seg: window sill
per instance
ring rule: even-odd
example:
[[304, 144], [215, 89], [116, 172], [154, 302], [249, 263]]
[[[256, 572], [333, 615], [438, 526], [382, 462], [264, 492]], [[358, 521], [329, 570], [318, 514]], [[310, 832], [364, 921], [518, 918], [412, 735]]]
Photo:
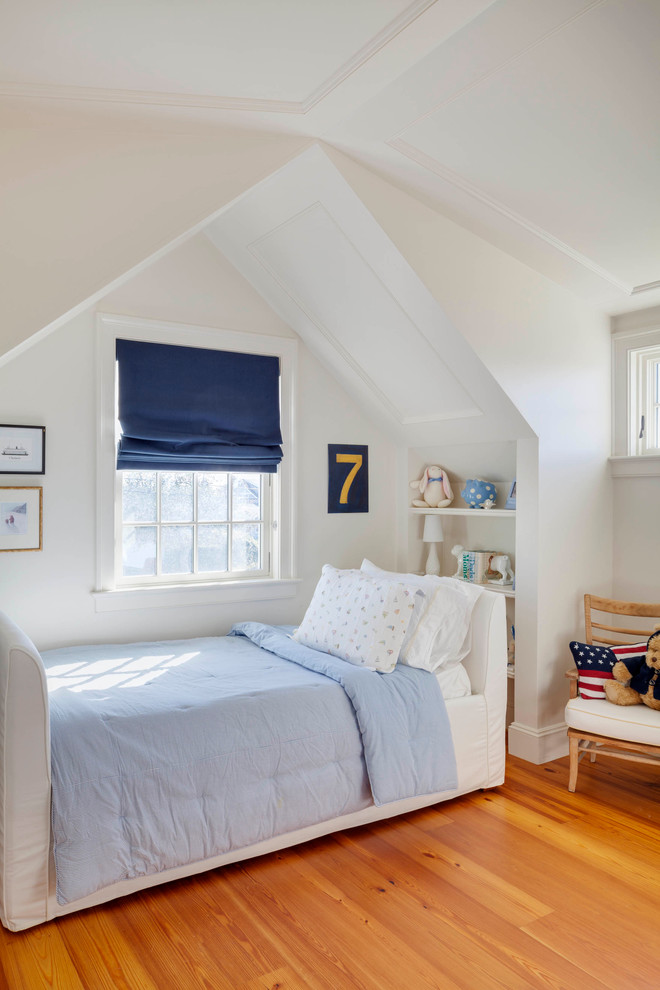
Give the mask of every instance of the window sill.
[[182, 607], [187, 606], [229, 604], [244, 602], [274, 600], [294, 597], [301, 579], [267, 579], [188, 585], [172, 585], [156, 587], [121, 588], [117, 590], [92, 592], [96, 612], [106, 612], [163, 607]]
[[620, 477], [645, 477], [660, 476], [660, 455], [648, 455], [615, 456], [609, 457], [611, 476], [615, 478]]

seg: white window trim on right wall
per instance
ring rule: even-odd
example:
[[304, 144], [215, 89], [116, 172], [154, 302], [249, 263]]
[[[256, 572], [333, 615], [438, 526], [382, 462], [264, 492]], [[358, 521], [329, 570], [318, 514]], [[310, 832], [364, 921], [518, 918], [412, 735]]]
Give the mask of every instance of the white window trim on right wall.
[[[269, 600], [295, 596], [299, 580], [296, 575], [295, 447], [294, 438], [295, 410], [295, 384], [297, 365], [297, 339], [179, 324], [107, 314], [97, 314], [97, 550], [96, 589], [93, 593], [96, 611], [112, 611], [138, 608]], [[273, 354], [280, 358], [281, 378], [281, 425], [286, 454], [278, 470], [277, 503], [274, 507], [278, 530], [277, 539], [273, 541], [273, 576], [254, 579], [190, 584], [124, 588], [117, 585], [115, 567], [115, 531], [116, 521], [115, 488], [116, 464], [115, 411], [116, 407], [115, 344], [117, 337], [250, 353]]]
[[[660, 457], [660, 450], [647, 448], [645, 443], [639, 437], [642, 414], [648, 415], [639, 381], [639, 369], [644, 360], [645, 353], [660, 348], [660, 326], [642, 330], [622, 331], [612, 335], [612, 407], [613, 459], [649, 459], [649, 470], [644, 470], [640, 473], [656, 473], [651, 467], [650, 459]], [[631, 473], [629, 468], [620, 473]]]

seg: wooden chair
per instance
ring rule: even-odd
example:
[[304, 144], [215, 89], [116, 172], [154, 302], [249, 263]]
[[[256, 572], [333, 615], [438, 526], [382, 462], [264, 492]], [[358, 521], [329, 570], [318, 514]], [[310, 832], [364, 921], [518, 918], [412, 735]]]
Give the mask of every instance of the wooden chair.
[[[660, 764], [660, 713], [642, 704], [630, 706], [617, 706], [604, 699], [581, 699], [578, 693], [578, 671], [574, 668], [565, 674], [570, 680], [570, 695], [565, 714], [568, 727], [569, 749], [569, 791], [575, 792], [579, 763], [587, 752], [592, 763], [598, 754], [649, 764]], [[660, 603], [644, 603], [619, 601], [585, 594], [584, 598], [585, 620], [585, 643], [613, 646], [642, 642], [648, 638], [660, 622]], [[612, 624], [623, 621], [622, 616], [630, 617], [626, 625]], [[632, 617], [653, 621], [636, 622]]]

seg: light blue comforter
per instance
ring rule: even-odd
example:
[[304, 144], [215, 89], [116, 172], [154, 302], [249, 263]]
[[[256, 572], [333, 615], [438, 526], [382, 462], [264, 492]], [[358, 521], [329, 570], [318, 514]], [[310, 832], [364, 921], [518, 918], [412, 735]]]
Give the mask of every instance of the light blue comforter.
[[44, 653], [49, 685], [52, 753], [53, 827], [58, 901], [66, 904], [119, 880], [147, 875], [201, 860], [368, 806], [456, 788], [456, 770], [445, 705], [434, 676], [403, 666], [383, 676], [297, 644], [283, 629], [254, 623], [236, 625], [229, 637], [135, 644], [69, 648]]

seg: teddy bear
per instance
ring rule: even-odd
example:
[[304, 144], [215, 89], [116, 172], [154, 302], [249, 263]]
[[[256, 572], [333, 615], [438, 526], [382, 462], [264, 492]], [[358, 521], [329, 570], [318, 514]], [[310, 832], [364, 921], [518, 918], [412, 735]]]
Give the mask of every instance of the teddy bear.
[[646, 655], [643, 659], [638, 657], [628, 661], [618, 660], [612, 668], [613, 680], [605, 682], [604, 688], [607, 700], [618, 705], [633, 705], [641, 702], [653, 709], [660, 710], [660, 627], [656, 627], [656, 631], [648, 638]]
[[418, 491], [422, 494], [422, 499], [413, 499], [412, 506], [439, 508], [449, 506], [454, 497], [447, 473], [443, 468], [437, 465], [431, 465], [426, 467], [420, 479], [410, 482], [410, 487]]

